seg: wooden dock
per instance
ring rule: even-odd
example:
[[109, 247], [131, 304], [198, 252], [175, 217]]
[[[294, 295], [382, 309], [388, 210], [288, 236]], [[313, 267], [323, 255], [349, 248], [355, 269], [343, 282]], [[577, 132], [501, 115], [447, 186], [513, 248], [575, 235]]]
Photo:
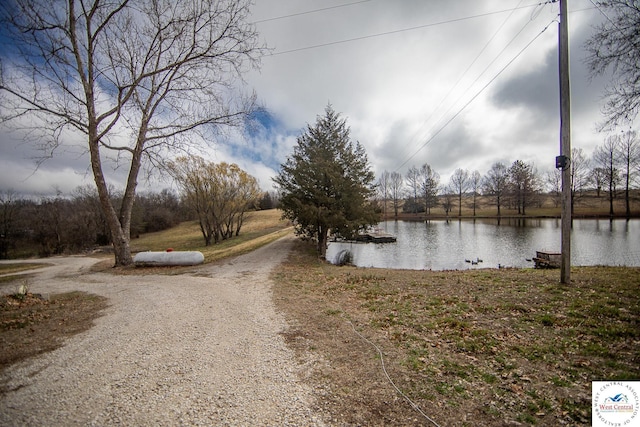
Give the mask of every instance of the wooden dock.
[[532, 258], [535, 264], [535, 268], [560, 268], [561, 264], [561, 253], [554, 253], [542, 251], [536, 251], [536, 257]]
[[356, 237], [356, 241], [362, 242], [379, 243], [391, 243], [397, 241], [396, 237], [390, 234], [384, 232], [378, 231], [362, 233]]

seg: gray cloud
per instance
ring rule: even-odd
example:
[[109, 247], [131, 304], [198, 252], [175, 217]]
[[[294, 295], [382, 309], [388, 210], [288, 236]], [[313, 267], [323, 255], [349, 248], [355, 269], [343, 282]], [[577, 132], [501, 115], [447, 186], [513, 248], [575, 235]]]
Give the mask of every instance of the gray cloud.
[[[409, 166], [430, 163], [447, 180], [450, 173], [458, 167], [486, 172], [494, 161], [509, 163], [517, 159], [535, 162], [540, 170], [553, 167], [553, 159], [558, 152], [557, 28], [555, 23], [498, 76], [499, 71], [544, 28], [557, 17], [557, 4], [527, 7], [504, 11], [525, 2], [458, 0], [437, 3], [420, 0], [373, 1], [345, 7], [257, 23], [256, 27], [276, 55], [263, 57], [261, 71], [247, 74], [246, 81], [272, 116], [272, 125], [249, 136], [234, 133], [207, 152], [214, 161], [233, 161], [257, 176], [265, 189], [271, 188], [271, 178], [294, 146], [296, 138], [308, 123], [313, 124], [329, 102], [347, 119], [354, 139], [363, 143], [375, 172], [398, 170], [403, 176]], [[603, 138], [595, 129], [603, 80], [590, 81], [582, 60], [582, 47], [599, 15], [589, 0], [571, 2], [570, 26], [571, 30], [573, 124], [575, 143], [589, 153]], [[27, 153], [6, 130], [0, 129], [0, 178], [4, 187], [18, 187], [24, 185], [15, 176], [27, 176], [32, 168]], [[343, 4], [340, 0], [279, 0], [268, 2], [256, 2], [252, 19], [258, 21]], [[27, 181], [39, 180], [51, 184], [56, 180], [55, 171], [66, 171], [60, 179], [68, 187], [85, 175], [89, 161], [78, 154], [62, 153], [63, 157], [45, 164], [49, 175], [35, 175]], [[333, 43], [357, 38], [361, 40], [344, 43]], [[122, 177], [115, 172], [114, 182]]]

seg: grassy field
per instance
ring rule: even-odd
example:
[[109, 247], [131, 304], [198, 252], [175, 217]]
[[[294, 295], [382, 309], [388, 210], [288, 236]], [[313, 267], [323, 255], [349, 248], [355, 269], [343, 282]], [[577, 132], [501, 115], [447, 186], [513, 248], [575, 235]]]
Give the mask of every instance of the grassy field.
[[560, 285], [558, 270], [515, 269], [430, 272], [339, 267], [320, 262], [308, 245], [301, 243], [288, 262], [274, 275], [276, 300], [293, 327], [285, 334], [302, 361], [325, 359], [326, 364], [317, 364], [310, 378], [332, 392], [324, 394], [324, 409], [334, 414], [334, 421], [351, 425], [431, 425], [399, 396], [382, 373], [380, 355], [384, 355], [384, 366], [400, 390], [442, 426], [565, 425], [590, 425], [591, 380], [640, 379], [640, 268], [573, 268], [571, 285]]
[[132, 252], [150, 251], [163, 251], [169, 248], [176, 250], [194, 250], [201, 251], [205, 257], [205, 262], [211, 262], [221, 258], [240, 255], [277, 239], [290, 232], [291, 228], [289, 223], [281, 219], [282, 211], [274, 210], [251, 212], [246, 215], [245, 223], [241, 230], [240, 235], [209, 246], [204, 246], [204, 239], [196, 221], [183, 223], [171, 229], [155, 233], [149, 233], [131, 241]]

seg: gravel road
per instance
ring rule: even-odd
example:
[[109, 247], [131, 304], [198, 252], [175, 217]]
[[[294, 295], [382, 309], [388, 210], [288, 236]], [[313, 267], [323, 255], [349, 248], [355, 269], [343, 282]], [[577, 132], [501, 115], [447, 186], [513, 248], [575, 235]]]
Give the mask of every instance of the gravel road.
[[280, 334], [286, 327], [285, 319], [274, 308], [269, 273], [289, 253], [292, 237], [286, 237], [251, 253], [229, 260], [223, 264], [195, 268], [192, 273], [179, 275], [119, 276], [102, 273], [92, 273], [87, 269], [97, 260], [85, 257], [52, 258], [54, 266], [39, 270], [39, 277], [30, 281], [30, 291], [45, 294], [80, 290], [108, 297], [110, 304], [93, 328], [74, 337], [56, 351], [13, 365], [1, 375], [0, 379], [11, 391], [0, 397], [0, 425], [65, 425], [187, 425], [276, 426], [324, 425], [321, 415], [312, 412], [313, 392], [300, 379], [300, 368]]

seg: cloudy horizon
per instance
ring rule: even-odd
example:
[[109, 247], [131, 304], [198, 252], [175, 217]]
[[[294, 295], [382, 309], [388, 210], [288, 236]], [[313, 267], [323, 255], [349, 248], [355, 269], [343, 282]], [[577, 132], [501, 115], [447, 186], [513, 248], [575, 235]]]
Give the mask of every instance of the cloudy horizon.
[[[456, 0], [447, 2], [411, 0], [388, 2], [380, 0], [354, 1], [276, 0], [254, 4], [251, 19], [270, 52], [262, 58], [260, 70], [245, 74], [246, 90], [255, 91], [264, 110], [248, 132], [229, 131], [205, 155], [212, 161], [234, 162], [258, 179], [263, 190], [272, 190], [272, 180], [307, 125], [313, 125], [329, 104], [346, 119], [353, 139], [363, 144], [376, 177], [384, 171], [405, 173], [409, 167], [429, 163], [441, 176], [441, 183], [446, 183], [454, 169], [478, 170], [483, 176], [497, 160], [509, 164], [517, 160], [534, 163], [540, 173], [552, 170], [559, 151], [558, 38], [558, 4], [550, 2]], [[23, 142], [19, 133], [4, 126], [0, 130], [2, 157], [0, 161], [0, 189], [34, 194], [69, 193], [76, 187], [93, 183], [87, 155], [72, 143], [35, 169], [36, 147]], [[603, 17], [590, 0], [574, 0], [569, 5], [572, 107], [572, 147], [582, 148], [588, 156], [609, 134], [597, 132], [606, 78], [590, 79], [584, 60], [584, 44]], [[154, 178], [140, 181], [140, 190], [171, 188], [171, 183]], [[115, 187], [124, 187], [123, 168], [113, 174]]]

